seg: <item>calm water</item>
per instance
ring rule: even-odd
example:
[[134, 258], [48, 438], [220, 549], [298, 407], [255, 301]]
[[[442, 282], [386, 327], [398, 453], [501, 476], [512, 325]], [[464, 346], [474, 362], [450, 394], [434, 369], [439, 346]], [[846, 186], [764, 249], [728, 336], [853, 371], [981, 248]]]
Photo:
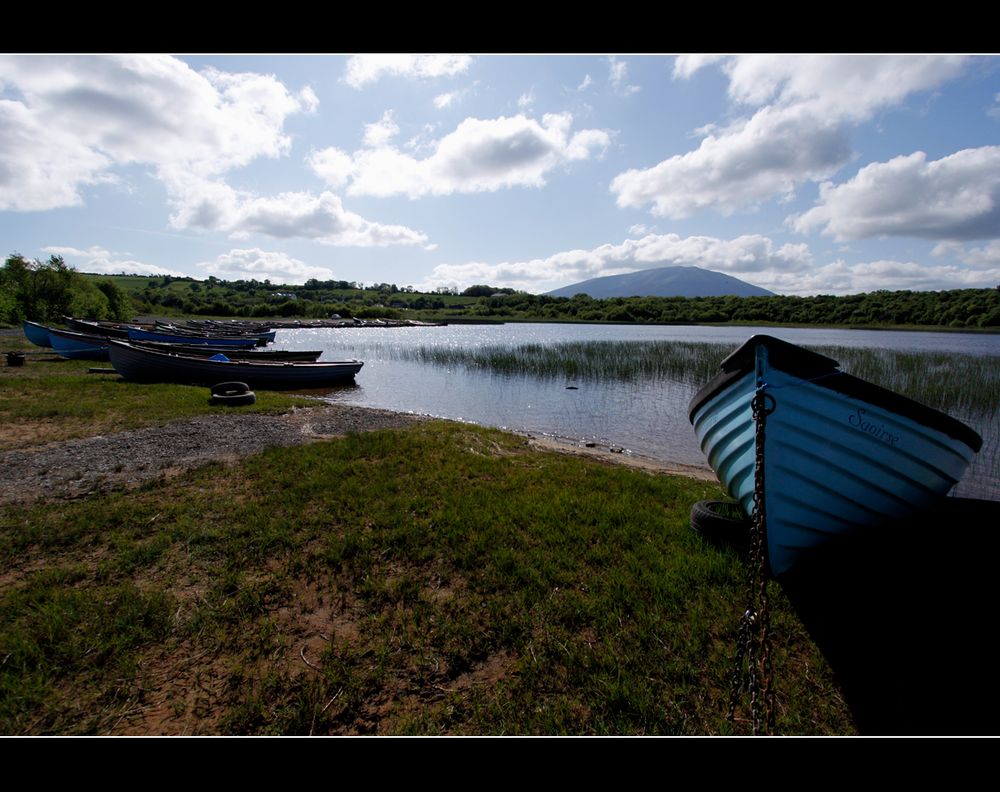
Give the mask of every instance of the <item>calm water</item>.
[[[424, 346], [465, 348], [576, 341], [692, 341], [739, 345], [755, 332], [764, 332], [801, 345], [875, 347], [907, 351], [950, 352], [1000, 357], [1000, 335], [824, 329], [793, 329], [686, 326], [631, 326], [552, 324], [510, 324], [502, 325], [454, 325], [446, 327], [278, 330], [276, 347], [323, 349], [323, 360], [357, 357], [366, 361], [354, 387], [333, 391], [324, 397], [333, 401], [428, 415], [527, 432], [573, 442], [584, 441], [666, 461], [708, 467], [687, 418], [687, 404], [699, 385], [677, 382], [601, 382], [499, 375], [398, 359], [402, 350]], [[955, 494], [1000, 499], [1000, 421], [995, 410], [992, 416], [954, 416], [966, 421], [984, 437], [984, 448]]]

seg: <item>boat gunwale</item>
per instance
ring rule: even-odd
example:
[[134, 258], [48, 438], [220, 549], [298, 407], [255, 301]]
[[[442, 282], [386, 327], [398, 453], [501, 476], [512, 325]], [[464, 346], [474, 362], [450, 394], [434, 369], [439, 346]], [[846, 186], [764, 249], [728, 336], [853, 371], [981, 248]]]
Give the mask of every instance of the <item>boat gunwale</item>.
[[722, 372], [700, 389], [691, 400], [688, 412], [690, 421], [694, 423], [696, 414], [714, 397], [747, 374], [754, 372], [757, 346], [767, 347], [769, 366], [789, 375], [907, 418], [927, 428], [941, 432], [978, 452], [982, 446], [982, 439], [976, 431], [949, 415], [888, 389], [841, 371], [838, 361], [766, 334], [756, 334], [749, 339], [721, 363]]

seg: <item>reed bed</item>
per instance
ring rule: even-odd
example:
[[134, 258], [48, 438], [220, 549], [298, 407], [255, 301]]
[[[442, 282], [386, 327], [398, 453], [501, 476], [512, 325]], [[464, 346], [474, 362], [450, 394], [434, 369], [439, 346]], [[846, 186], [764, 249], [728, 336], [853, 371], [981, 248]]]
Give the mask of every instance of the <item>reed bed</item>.
[[502, 374], [612, 380], [672, 379], [686, 381], [708, 380], [717, 371], [720, 360], [732, 351], [730, 345], [687, 342], [592, 341], [588, 342], [566, 342], [548, 345], [535, 343], [516, 346], [489, 346], [476, 349], [421, 347], [413, 350], [401, 350], [404, 355], [420, 361], [449, 366], [461, 365], [469, 369], [486, 370]]
[[[456, 366], [508, 375], [576, 379], [638, 381], [663, 379], [702, 385], [718, 373], [720, 362], [733, 351], [732, 345], [693, 342], [643, 341], [592, 341], [510, 346], [489, 346], [476, 349], [424, 347], [399, 351], [402, 357], [445, 366]], [[1000, 402], [1000, 358], [946, 353], [896, 351], [876, 348], [819, 347], [815, 350], [838, 360], [843, 370], [941, 410], [967, 415], [995, 413]]]

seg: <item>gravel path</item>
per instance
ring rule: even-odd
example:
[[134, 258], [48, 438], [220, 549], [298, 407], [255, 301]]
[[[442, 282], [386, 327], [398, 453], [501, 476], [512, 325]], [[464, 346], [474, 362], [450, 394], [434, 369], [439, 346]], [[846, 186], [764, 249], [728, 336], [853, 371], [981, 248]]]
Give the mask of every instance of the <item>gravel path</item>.
[[420, 416], [345, 405], [327, 405], [294, 410], [283, 415], [241, 414], [204, 416], [189, 420], [114, 434], [48, 444], [38, 449], [0, 453], [0, 503], [27, 503], [40, 498], [73, 498], [104, 490], [135, 487], [160, 476], [176, 475], [188, 468], [216, 460], [232, 460], [276, 446], [292, 446], [352, 432], [404, 427], [425, 419]]

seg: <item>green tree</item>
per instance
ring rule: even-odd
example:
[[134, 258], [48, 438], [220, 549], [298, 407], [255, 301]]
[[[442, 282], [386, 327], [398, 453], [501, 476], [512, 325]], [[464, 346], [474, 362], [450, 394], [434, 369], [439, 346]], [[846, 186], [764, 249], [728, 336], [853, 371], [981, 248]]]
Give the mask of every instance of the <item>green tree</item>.
[[28, 260], [15, 252], [6, 259], [0, 279], [4, 291], [13, 297], [15, 305], [11, 312], [15, 321], [26, 319], [42, 322], [52, 322], [71, 312], [74, 287], [79, 285], [79, 276], [67, 266], [61, 256], [51, 255], [48, 261]]

